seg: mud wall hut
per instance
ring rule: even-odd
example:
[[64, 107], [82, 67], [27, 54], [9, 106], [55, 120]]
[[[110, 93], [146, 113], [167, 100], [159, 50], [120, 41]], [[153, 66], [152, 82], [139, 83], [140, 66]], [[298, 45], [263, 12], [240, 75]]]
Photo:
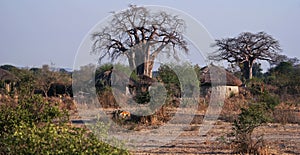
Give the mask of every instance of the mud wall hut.
[[[222, 90], [226, 89], [226, 97], [240, 93], [239, 92], [239, 88], [242, 84], [242, 81], [227, 70], [221, 68], [214, 65], [209, 65], [211, 66], [206, 66], [202, 68], [201, 67], [200, 83], [201, 81], [200, 92], [201, 96], [205, 97], [205, 96], [210, 94], [212, 86], [222, 88]], [[213, 72], [214, 74], [211, 73]], [[225, 74], [225, 78], [224, 76]]]

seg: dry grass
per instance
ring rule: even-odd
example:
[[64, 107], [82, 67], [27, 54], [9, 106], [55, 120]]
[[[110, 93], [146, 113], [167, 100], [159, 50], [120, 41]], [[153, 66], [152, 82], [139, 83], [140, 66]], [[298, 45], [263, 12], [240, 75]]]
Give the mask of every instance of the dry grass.
[[275, 108], [273, 115], [274, 119], [274, 122], [279, 123], [285, 124], [290, 123], [295, 123], [300, 124], [300, 106], [298, 105], [293, 105], [282, 103]]

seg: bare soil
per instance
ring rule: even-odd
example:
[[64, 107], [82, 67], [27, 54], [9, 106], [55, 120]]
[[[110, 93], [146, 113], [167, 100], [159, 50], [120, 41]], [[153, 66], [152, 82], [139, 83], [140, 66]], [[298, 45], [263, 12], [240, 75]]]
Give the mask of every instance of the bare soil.
[[[229, 140], [233, 138], [227, 135], [231, 132], [231, 123], [221, 121], [217, 121], [213, 128], [205, 135], [200, 136], [198, 130], [185, 131], [175, 140], [168, 144], [157, 148], [152, 150], [140, 151], [134, 151], [133, 154], [198, 154], [233, 154], [233, 146], [229, 144]], [[284, 124], [286, 125], [278, 124], [268, 124], [257, 129], [256, 128], [253, 138], [256, 138], [256, 136], [262, 135], [265, 142], [265, 149], [268, 149], [269, 154], [279, 154], [277, 155], [286, 154], [300, 154], [300, 126], [297, 124]], [[162, 132], [161, 134], [162, 138], [164, 135]]]
[[[232, 131], [232, 123], [228, 122], [223, 119], [218, 119], [214, 124], [212, 128], [204, 135], [199, 135], [199, 127], [201, 124], [203, 117], [205, 113], [205, 110], [199, 110], [196, 115], [196, 116], [189, 126], [185, 124], [181, 124], [180, 121], [172, 124], [168, 124], [170, 129], [172, 129], [176, 126], [186, 126], [183, 131], [171, 131], [174, 132], [181, 132], [177, 138], [161, 147], [158, 141], [146, 139], [140, 143], [140, 147], [145, 149], [137, 150], [129, 150], [134, 154], [149, 155], [156, 154], [160, 155], [165, 154], [228, 154], [234, 154], [234, 146], [229, 143], [234, 138], [230, 134]], [[267, 154], [300, 154], [300, 127], [299, 123], [289, 124], [269, 123], [257, 128], [254, 132], [253, 137], [254, 139], [260, 136], [263, 136], [264, 144], [264, 149]], [[154, 126], [146, 126], [140, 125], [132, 129], [142, 134], [145, 133], [151, 132]], [[95, 112], [89, 111], [88, 114], [90, 117], [84, 119], [91, 119], [97, 115], [97, 110], [93, 111]], [[166, 138], [170, 131], [159, 133], [160, 140]], [[159, 125], [165, 125], [164, 123]], [[185, 115], [189, 115], [188, 113]]]

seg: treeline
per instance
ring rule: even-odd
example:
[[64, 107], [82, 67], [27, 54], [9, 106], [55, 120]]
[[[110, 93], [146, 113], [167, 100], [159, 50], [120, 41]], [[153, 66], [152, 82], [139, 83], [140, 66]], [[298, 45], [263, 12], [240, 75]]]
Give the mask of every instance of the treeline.
[[[253, 71], [253, 79], [245, 81], [245, 86], [249, 88], [254, 95], [260, 92], [267, 91], [271, 93], [275, 94], [282, 100], [280, 101], [285, 101], [289, 100], [295, 102], [297, 105], [299, 100], [300, 94], [300, 66], [297, 62], [299, 61], [282, 61], [267, 70], [267, 72], [263, 73], [262, 71], [261, 64], [257, 63], [254, 64]], [[240, 71], [234, 71], [234, 74], [242, 79], [242, 75], [241, 77], [242, 72]]]
[[[65, 95], [66, 96], [73, 96], [72, 91], [72, 73], [67, 71], [63, 69], [56, 70], [52, 68], [48, 65], [43, 65], [42, 68], [37, 68], [21, 69], [11, 65], [4, 65], [0, 67], [3, 70], [8, 71], [11, 76], [9, 78], [1, 79], [1, 84], [0, 86], [2, 93], [6, 93], [12, 95], [16, 95], [21, 94], [30, 96], [34, 94], [40, 94], [45, 97], [56, 97]], [[6, 89], [5, 87], [6, 84]]]
[[[9, 72], [13, 75], [10, 79], [1, 79], [0, 90], [4, 93], [14, 94], [18, 92], [29, 95], [37, 94], [41, 94], [46, 97], [57, 97], [62, 95], [73, 96], [72, 87], [72, 72], [69, 72], [63, 69], [55, 70], [48, 65], [43, 65], [42, 68], [37, 68], [21, 69], [11, 65], [2, 65], [0, 68]], [[266, 73], [262, 73], [261, 65], [255, 62], [253, 69], [253, 79], [245, 81], [244, 79], [245, 86], [252, 90], [252, 92], [267, 90], [274, 94], [278, 94], [282, 100], [295, 98], [298, 98], [300, 93], [300, 66], [295, 62], [285, 61], [271, 67]], [[192, 66], [188, 66], [186, 63], [186, 66], [181, 66], [182, 69], [177, 64], [177, 69], [175, 69], [176, 65], [162, 65], [158, 69], [157, 73], [154, 78], [159, 81], [163, 82], [167, 88], [169, 95], [180, 97], [180, 84], [178, 75], [173, 71], [175, 70], [184, 70], [188, 68], [193, 68], [199, 81], [201, 81], [200, 72], [200, 68], [198, 65]], [[110, 64], [106, 64], [96, 68], [95, 79], [95, 84], [97, 91], [102, 91], [110, 87], [111, 81], [111, 73], [113, 66]], [[82, 80], [84, 84], [88, 85], [92, 79], [86, 79], [84, 72], [87, 70], [95, 70], [92, 65], [83, 66], [83, 67], [78, 71], [73, 71], [82, 74], [78, 79]], [[125, 66], [118, 64], [117, 67], [119, 71], [123, 72], [123, 76], [127, 76], [124, 78], [138, 79], [134, 74], [127, 74], [131, 71]], [[228, 68], [228, 70], [234, 73], [238, 77], [242, 79], [242, 72], [231, 69], [233, 68]], [[9, 92], [5, 91], [5, 83], [10, 83], [11, 88]], [[188, 79], [186, 74], [184, 79]], [[85, 92], [89, 90], [81, 90]], [[173, 68], [169, 67], [173, 66]]]

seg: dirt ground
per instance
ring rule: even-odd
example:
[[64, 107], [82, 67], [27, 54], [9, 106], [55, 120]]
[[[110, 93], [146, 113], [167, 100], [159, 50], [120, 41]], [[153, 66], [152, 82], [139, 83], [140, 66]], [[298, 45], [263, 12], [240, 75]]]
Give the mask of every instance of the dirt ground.
[[[198, 130], [185, 131], [175, 140], [170, 143], [166, 145], [152, 150], [135, 151], [132, 153], [137, 154], [145, 155], [152, 154], [209, 154], [233, 154], [233, 149], [230, 144], [227, 143], [231, 137], [227, 137], [227, 133], [231, 133], [231, 124], [226, 122], [221, 121], [217, 121], [213, 128], [205, 135], [200, 136]], [[270, 154], [279, 154], [277, 155], [286, 154], [300, 154], [300, 126], [297, 124], [288, 124], [284, 125], [278, 124], [269, 124], [260, 127], [254, 132], [253, 138], [259, 135], [263, 135], [263, 138], [265, 142], [266, 148]]]
[[[161, 146], [161, 142], [157, 141], [151, 137], [147, 137], [143, 140], [139, 141], [138, 146], [134, 146], [135, 149], [129, 151], [134, 154], [149, 155], [156, 154], [160, 155], [177, 154], [233, 154], [233, 146], [228, 142], [234, 138], [228, 134], [232, 132], [232, 123], [221, 120], [217, 120], [212, 127], [206, 134], [202, 135], [199, 134], [199, 126], [201, 125], [200, 121], [196, 121], [190, 125], [182, 124], [180, 122], [175, 122], [161, 125], [166, 126], [171, 130], [166, 130], [163, 132], [156, 133], [160, 139], [164, 140], [169, 138], [171, 132], [179, 136]], [[278, 155], [285, 154], [300, 154], [300, 124], [287, 124], [269, 123], [265, 125], [260, 127], [254, 130], [253, 137], [254, 139], [259, 136], [263, 136], [264, 144], [264, 148], [268, 154], [274, 154]], [[150, 133], [155, 128], [143, 127], [136, 127], [132, 129], [142, 135]], [[93, 111], [90, 111], [85, 115], [91, 118], [99, 114], [97, 110]], [[121, 139], [127, 136], [130, 138], [130, 133], [123, 132], [119, 134]], [[183, 130], [172, 130], [179, 126], [183, 126]], [[203, 112], [198, 112], [199, 119], [204, 118], [201, 117]], [[130, 145], [130, 141], [125, 143]]]

